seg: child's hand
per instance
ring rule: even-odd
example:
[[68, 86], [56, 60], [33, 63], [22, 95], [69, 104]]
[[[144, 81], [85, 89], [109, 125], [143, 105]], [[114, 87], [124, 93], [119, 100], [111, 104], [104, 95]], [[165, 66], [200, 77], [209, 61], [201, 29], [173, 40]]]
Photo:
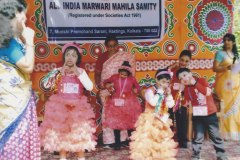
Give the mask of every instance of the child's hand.
[[74, 74], [78, 77], [80, 76], [83, 71], [81, 69], [81, 74], [80, 72], [76, 65], [73, 65], [75, 66], [71, 68], [71, 70], [73, 73]]
[[60, 70], [63, 75], [64, 73], [64, 75], [69, 73], [70, 71], [70, 67], [63, 65], [65, 66], [62, 66], [61, 70]]
[[114, 85], [111, 83], [107, 83], [106, 82], [105, 87], [112, 96], [115, 92]]
[[65, 75], [74, 75], [74, 69], [68, 66], [64, 65], [61, 70], [61, 74], [62, 73]]
[[164, 93], [163, 89], [160, 87], [157, 89], [157, 93], [162, 94]]
[[195, 85], [196, 83], [196, 81], [194, 77], [191, 77], [190, 82], [191, 85]]

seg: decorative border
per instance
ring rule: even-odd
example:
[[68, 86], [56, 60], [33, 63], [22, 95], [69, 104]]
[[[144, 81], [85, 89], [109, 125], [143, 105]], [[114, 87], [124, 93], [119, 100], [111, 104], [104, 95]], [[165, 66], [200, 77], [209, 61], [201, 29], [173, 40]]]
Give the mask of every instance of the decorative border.
[[[178, 61], [176, 60], [155, 60], [151, 61], [137, 61], [136, 64], [136, 71], [138, 72], [143, 71], [156, 71], [156, 70], [165, 68]], [[212, 69], [213, 63], [213, 59], [200, 59], [198, 60], [192, 60], [189, 66], [190, 69], [204, 70], [205, 69]]]
[[55, 63], [36, 63], [34, 67], [34, 72], [49, 72], [53, 70], [55, 68], [57, 68], [57, 64]]
[[131, 54], [136, 54], [136, 51], [141, 52], [139, 53], [144, 54], [145, 57], [148, 57], [149, 54], [155, 53], [155, 50], [159, 55], [161, 51], [161, 48], [158, 46], [151, 46], [143, 47], [145, 46], [141, 47], [136, 46], [131, 49]]
[[[151, 60], [149, 61], [137, 61], [136, 64], [136, 70], [137, 72], [144, 71], [156, 71], [156, 70], [165, 68], [178, 61], [179, 60]], [[192, 60], [189, 66], [190, 69], [195, 69], [199, 70], [212, 69], [213, 63], [213, 59], [194, 59], [196, 60]], [[57, 67], [57, 64], [55, 63], [49, 63], [45, 62], [47, 63], [36, 63], [34, 69], [35, 72], [48, 72]], [[94, 72], [95, 70], [96, 63], [85, 63], [85, 64], [84, 68], [89, 72]]]

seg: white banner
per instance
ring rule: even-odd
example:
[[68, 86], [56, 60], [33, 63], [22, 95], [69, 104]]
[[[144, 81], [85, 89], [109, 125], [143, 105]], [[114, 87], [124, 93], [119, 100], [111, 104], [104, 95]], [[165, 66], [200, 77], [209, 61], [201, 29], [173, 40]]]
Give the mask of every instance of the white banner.
[[84, 42], [98, 42], [104, 40], [107, 35], [116, 35], [119, 40], [128, 41], [146, 41], [159, 40], [162, 38], [164, 30], [164, 5], [163, 0], [44, 0], [44, 9], [48, 40], [51, 43], [60, 43], [72, 41], [83, 43]]

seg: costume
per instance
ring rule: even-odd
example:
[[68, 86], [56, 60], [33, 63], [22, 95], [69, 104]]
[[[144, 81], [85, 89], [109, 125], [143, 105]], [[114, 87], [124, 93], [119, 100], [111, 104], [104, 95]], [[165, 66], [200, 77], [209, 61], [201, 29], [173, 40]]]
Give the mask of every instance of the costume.
[[[180, 148], [181, 147], [187, 148], [187, 135], [188, 121], [187, 108], [181, 104], [181, 106], [178, 105], [177, 108], [174, 108], [170, 109], [170, 116], [172, 120], [176, 120], [177, 135]], [[175, 98], [179, 95], [177, 94], [182, 94], [178, 92], [181, 86], [180, 82], [177, 77], [176, 74], [178, 68], [174, 68], [170, 70], [173, 72], [173, 77], [171, 83], [172, 83], [171, 87], [172, 87], [171, 89], [173, 97]]]
[[95, 149], [96, 143], [94, 134], [96, 130], [95, 121], [94, 122], [95, 115], [90, 105], [87, 101], [87, 97], [83, 96], [83, 88], [90, 91], [93, 89], [93, 85], [91, 81], [83, 68], [78, 68], [80, 75], [78, 78], [76, 75], [65, 75], [60, 73], [60, 69], [56, 69], [49, 73], [43, 81], [43, 85], [47, 88], [50, 87], [55, 93], [50, 97], [45, 106], [45, 114], [43, 122], [40, 128], [41, 142], [45, 150], [52, 151], [58, 151], [63, 150], [73, 152], [77, 152], [86, 150], [90, 151]]
[[25, 49], [23, 44], [19, 40], [15, 39], [11, 39], [8, 47], [0, 49], [0, 103], [0, 160], [13, 160], [17, 159], [40, 160], [40, 143], [36, 111], [35, 96], [33, 93], [31, 86], [31, 82], [29, 79], [29, 75], [22, 73], [20, 69], [16, 67], [16, 63], [25, 55]]
[[194, 133], [195, 135], [193, 141], [193, 153], [192, 158], [199, 159], [200, 157], [200, 152], [202, 144], [203, 143], [205, 130], [208, 130], [209, 136], [212, 141], [217, 154], [217, 157], [220, 158], [225, 159], [226, 156], [225, 153], [223, 141], [220, 135], [219, 130], [218, 119], [216, 114], [217, 110], [216, 106], [215, 106], [212, 94], [210, 92], [210, 95], [206, 96], [208, 91], [207, 92], [208, 83], [202, 78], [196, 80], [196, 84], [194, 85], [185, 86], [184, 93], [185, 102], [191, 102], [191, 104], [193, 108], [193, 123]]
[[137, 96], [131, 90], [135, 87], [139, 93], [140, 87], [135, 78], [135, 77], [130, 76], [126, 78], [121, 78], [119, 74], [117, 74], [112, 76], [109, 79], [105, 80], [105, 83], [113, 83], [114, 89], [115, 89], [115, 93], [106, 100], [105, 111], [105, 119], [103, 122], [103, 126], [106, 127], [113, 129], [124, 130], [134, 129], [134, 126], [142, 110], [139, 102]]
[[154, 87], [150, 87], [152, 88], [147, 89], [145, 94], [146, 102], [146, 107], [144, 113], [141, 114], [136, 124], [136, 131], [134, 131], [131, 137], [132, 142], [130, 144], [130, 158], [134, 160], [161, 160], [170, 159], [168, 160], [174, 159], [175, 156], [178, 150], [174, 149], [178, 146], [177, 145], [172, 138], [174, 134], [170, 128], [172, 121], [168, 118], [168, 114], [167, 112], [168, 108], [174, 107], [174, 101], [171, 95], [165, 96], [162, 89], [157, 89]]
[[[101, 72], [101, 83], [102, 83], [113, 75], [118, 73], [118, 70], [121, 65], [122, 65], [123, 61], [129, 61], [129, 62], [133, 69], [134, 67], [135, 69], [135, 61], [134, 56], [133, 56], [130, 54], [125, 52], [119, 51], [109, 58], [106, 52], [100, 55], [99, 58], [96, 63], [96, 73], [97, 71]], [[104, 127], [103, 128], [103, 143], [106, 144], [111, 144], [115, 143], [114, 133], [112, 129]], [[110, 96], [109, 92], [105, 89], [100, 91], [101, 102], [103, 106], [102, 113], [102, 121], [104, 121], [105, 117], [105, 102], [108, 96], [109, 97]], [[128, 134], [126, 130], [123, 130], [122, 129], [120, 139], [121, 137], [121, 141], [123, 141], [127, 140], [128, 136]], [[134, 69], [132, 74], [133, 76], [135, 75], [135, 71]]]

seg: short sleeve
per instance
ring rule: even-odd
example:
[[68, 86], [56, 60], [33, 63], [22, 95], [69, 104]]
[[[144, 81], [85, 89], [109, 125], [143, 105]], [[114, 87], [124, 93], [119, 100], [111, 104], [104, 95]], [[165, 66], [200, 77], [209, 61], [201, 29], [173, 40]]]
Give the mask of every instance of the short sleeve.
[[217, 51], [215, 55], [214, 61], [215, 60], [218, 62], [222, 62], [224, 59], [224, 53], [221, 51]]
[[25, 54], [25, 49], [22, 44], [21, 44], [15, 39], [11, 39], [9, 43], [9, 46], [5, 48], [1, 48], [0, 51], [0, 59], [4, 60], [5, 61], [15, 65]]

